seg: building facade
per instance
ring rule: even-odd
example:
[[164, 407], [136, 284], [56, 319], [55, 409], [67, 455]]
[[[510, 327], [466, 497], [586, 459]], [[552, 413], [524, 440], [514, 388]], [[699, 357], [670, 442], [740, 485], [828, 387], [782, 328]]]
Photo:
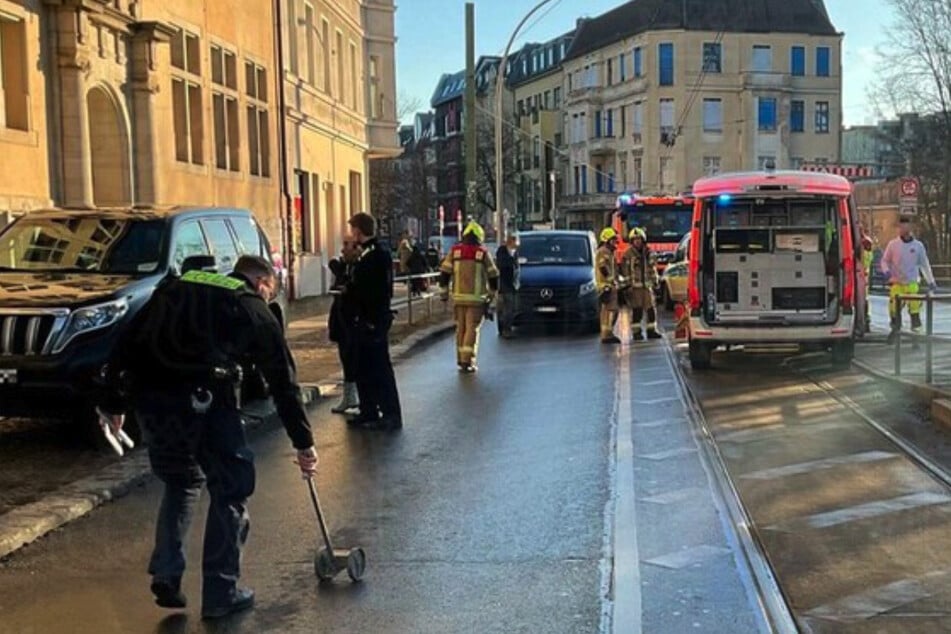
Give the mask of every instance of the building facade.
[[567, 155], [564, 142], [563, 90], [562, 61], [570, 48], [574, 33], [570, 32], [544, 43], [528, 43], [512, 57], [506, 80], [510, 100], [514, 101], [515, 141], [515, 165], [505, 167], [516, 171], [515, 183], [516, 199], [513, 222], [517, 227], [557, 223], [557, 208], [563, 185], [563, 172]]
[[295, 255], [305, 252], [323, 255], [337, 251], [348, 214], [366, 209], [367, 160], [397, 152], [394, 53], [394, 8], [392, 0], [346, 0], [276, 3], [271, 0], [0, 0], [0, 150], [4, 157], [0, 178], [0, 225], [17, 214], [52, 206], [90, 209], [119, 206], [211, 205], [252, 209], [276, 249], [290, 257], [297, 296], [326, 289], [322, 266], [305, 272]]
[[369, 208], [368, 190], [369, 160], [398, 155], [395, 73], [394, 4], [392, 0], [292, 0], [284, 4], [287, 14], [283, 18], [286, 116], [284, 121], [291, 206], [290, 241], [291, 272], [297, 297], [324, 294], [332, 283], [325, 264], [340, 251], [350, 215], [359, 211], [381, 212]]
[[841, 34], [832, 26], [821, 0], [713, 0], [702, 3], [674, 3], [661, 0], [635, 0], [595, 18], [581, 21], [563, 67], [565, 103], [565, 132], [570, 153], [565, 179], [563, 208], [571, 226], [597, 228], [614, 205], [617, 192], [670, 193], [689, 191], [697, 178], [725, 171], [760, 169], [771, 162], [779, 169], [839, 160], [841, 110]]

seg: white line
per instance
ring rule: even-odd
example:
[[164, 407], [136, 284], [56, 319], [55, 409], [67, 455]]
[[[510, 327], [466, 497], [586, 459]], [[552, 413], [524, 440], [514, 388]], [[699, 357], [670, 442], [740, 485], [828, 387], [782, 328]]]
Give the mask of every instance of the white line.
[[679, 402], [682, 400], [677, 396], [671, 397], [664, 397], [655, 399], [641, 400], [635, 400], [634, 403], [638, 405], [653, 405], [661, 403], [672, 402], [676, 401]]
[[768, 527], [769, 529], [789, 532], [804, 527], [818, 529], [828, 528], [850, 522], [863, 520], [922, 507], [939, 505], [951, 503], [951, 498], [946, 493], [930, 492], [921, 492], [884, 500], [880, 500], [826, 512], [811, 515]]
[[660, 385], [670, 384], [674, 383], [674, 379], [665, 379], [661, 380], [657, 380], [637, 383], [639, 387], [657, 386]]
[[628, 353], [618, 356], [619, 364], [619, 400], [616, 449], [617, 479], [614, 531], [613, 606], [612, 631], [616, 634], [640, 634], [642, 630], [642, 604], [633, 461], [634, 453], [632, 435], [633, 418], [631, 392], [631, 371]]
[[898, 457], [896, 453], [876, 450], [805, 462], [751, 472], [739, 475], [743, 479], [752, 479], [765, 480], [809, 473], [819, 470], [831, 469], [836, 467], [854, 464], [860, 464], [885, 460]]
[[814, 608], [805, 613], [807, 616], [840, 622], [852, 622], [863, 621], [882, 613], [934, 595], [947, 585], [951, 571], [942, 570], [929, 573], [920, 578], [904, 579], [841, 598], [835, 601]]

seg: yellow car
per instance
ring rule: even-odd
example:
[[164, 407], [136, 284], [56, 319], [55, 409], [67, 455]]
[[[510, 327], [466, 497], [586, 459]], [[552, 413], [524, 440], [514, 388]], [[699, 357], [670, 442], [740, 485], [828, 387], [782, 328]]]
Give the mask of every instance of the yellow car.
[[668, 310], [673, 310], [675, 304], [687, 302], [688, 253], [690, 234], [687, 234], [679, 243], [671, 262], [666, 268], [660, 278], [659, 298], [662, 303]]

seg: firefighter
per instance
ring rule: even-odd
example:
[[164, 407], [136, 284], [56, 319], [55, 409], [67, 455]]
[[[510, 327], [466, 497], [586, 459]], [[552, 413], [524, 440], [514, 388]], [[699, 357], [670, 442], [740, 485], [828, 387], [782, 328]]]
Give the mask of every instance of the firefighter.
[[498, 287], [499, 272], [489, 251], [483, 246], [485, 230], [477, 223], [471, 220], [463, 231], [462, 242], [453, 247], [440, 265], [440, 285], [442, 300], [448, 300], [451, 285], [456, 325], [457, 361], [460, 371], [470, 373], [475, 372], [479, 330], [490, 302]]
[[655, 294], [655, 289], [658, 283], [655, 257], [646, 242], [646, 234], [642, 228], [636, 226], [629, 234], [630, 247], [625, 251], [621, 265], [621, 274], [625, 281], [625, 303], [631, 308], [632, 341], [644, 341], [644, 334], [642, 330], [642, 321], [646, 312], [646, 339], [659, 339], [662, 335], [657, 332]]
[[612, 228], [608, 227], [602, 230], [599, 237], [599, 244], [596, 256], [596, 281], [599, 293], [600, 307], [600, 335], [602, 344], [618, 344], [621, 340], [613, 333], [613, 328], [618, 312], [618, 287], [617, 268], [615, 256], [618, 240], [617, 232]]
[[[886, 343], [893, 344], [901, 331], [901, 315], [898, 309], [897, 296], [919, 293], [919, 279], [922, 275], [928, 284], [930, 292], [936, 292], [936, 284], [930, 263], [924, 245], [912, 235], [910, 218], [902, 217], [899, 223], [899, 236], [891, 240], [887, 245], [881, 260], [881, 270], [890, 280], [889, 312], [891, 320], [891, 330]], [[920, 313], [921, 307], [921, 300], [911, 300], [906, 302], [910, 316], [912, 333], [920, 333], [921, 325]]]
[[868, 234], [863, 234], [861, 241], [862, 249], [862, 260], [865, 277], [865, 287], [866, 291], [864, 332], [868, 334], [871, 330], [871, 306], [870, 297], [873, 257], [874, 259], [872, 238]]

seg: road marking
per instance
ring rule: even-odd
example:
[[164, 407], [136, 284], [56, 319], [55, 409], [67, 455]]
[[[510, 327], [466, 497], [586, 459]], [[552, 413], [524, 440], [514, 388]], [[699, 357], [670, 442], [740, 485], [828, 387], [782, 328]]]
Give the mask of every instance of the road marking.
[[641, 400], [634, 400], [633, 403], [639, 405], [653, 405], [661, 403], [672, 402], [679, 402], [682, 400], [677, 396], [673, 396], [671, 397], [664, 397], [655, 399]]
[[707, 561], [714, 558], [724, 555], [728, 555], [732, 552], [727, 548], [719, 547], [705, 544], [691, 548], [677, 551], [646, 560], [645, 563], [670, 569], [680, 569]]
[[835, 420], [821, 423], [802, 423], [798, 421], [793, 425], [789, 425], [784, 422], [778, 422], [748, 429], [742, 429], [716, 435], [716, 441], [723, 444], [730, 443], [741, 444], [751, 442], [757, 442], [763, 440], [762, 436], [769, 435], [813, 435], [818, 432], [832, 431], [851, 427], [853, 423], [841, 420]]
[[688, 487], [672, 491], [643, 498], [642, 501], [652, 503], [665, 504], [681, 503], [702, 495], [705, 493], [705, 489], [698, 487]]
[[739, 475], [743, 479], [769, 480], [808, 473], [819, 470], [824, 470], [852, 464], [861, 464], [885, 460], [898, 457], [897, 453], [880, 451], [868, 451], [847, 455], [805, 462], [778, 467], [760, 470]]
[[694, 453], [697, 451], [696, 447], [681, 447], [665, 451], [648, 454], [637, 455], [640, 458], [651, 460], [665, 460], [671, 458]]
[[901, 580], [841, 598], [837, 600], [817, 607], [805, 612], [805, 616], [840, 622], [853, 622], [862, 621], [913, 602], [928, 598], [946, 586], [951, 577], [951, 569], [929, 573], [920, 578]]
[[782, 524], [770, 526], [769, 529], [785, 532], [792, 532], [804, 525], [808, 528], [820, 529], [827, 528], [855, 521], [863, 520], [922, 507], [951, 503], [951, 496], [945, 493], [929, 492], [921, 492], [889, 499], [866, 503], [831, 511], [820, 513], [789, 521]]
[[611, 631], [615, 634], [640, 634], [642, 630], [642, 603], [634, 476], [634, 454], [632, 434], [633, 422], [633, 413], [631, 393], [631, 366], [629, 354], [618, 354], [618, 401], [617, 436], [615, 445], [616, 481], [614, 524], [614, 560], [612, 584], [613, 592]]
[[636, 428], [651, 428], [674, 425], [684, 425], [687, 421], [681, 417], [668, 417], [670, 418], [656, 419], [652, 419], [646, 422], [636, 422], [632, 425]]
[[662, 380], [657, 380], [646, 382], [642, 382], [638, 383], [638, 387], [645, 387], [663, 385], [675, 383], [673, 379], [664, 379]]

